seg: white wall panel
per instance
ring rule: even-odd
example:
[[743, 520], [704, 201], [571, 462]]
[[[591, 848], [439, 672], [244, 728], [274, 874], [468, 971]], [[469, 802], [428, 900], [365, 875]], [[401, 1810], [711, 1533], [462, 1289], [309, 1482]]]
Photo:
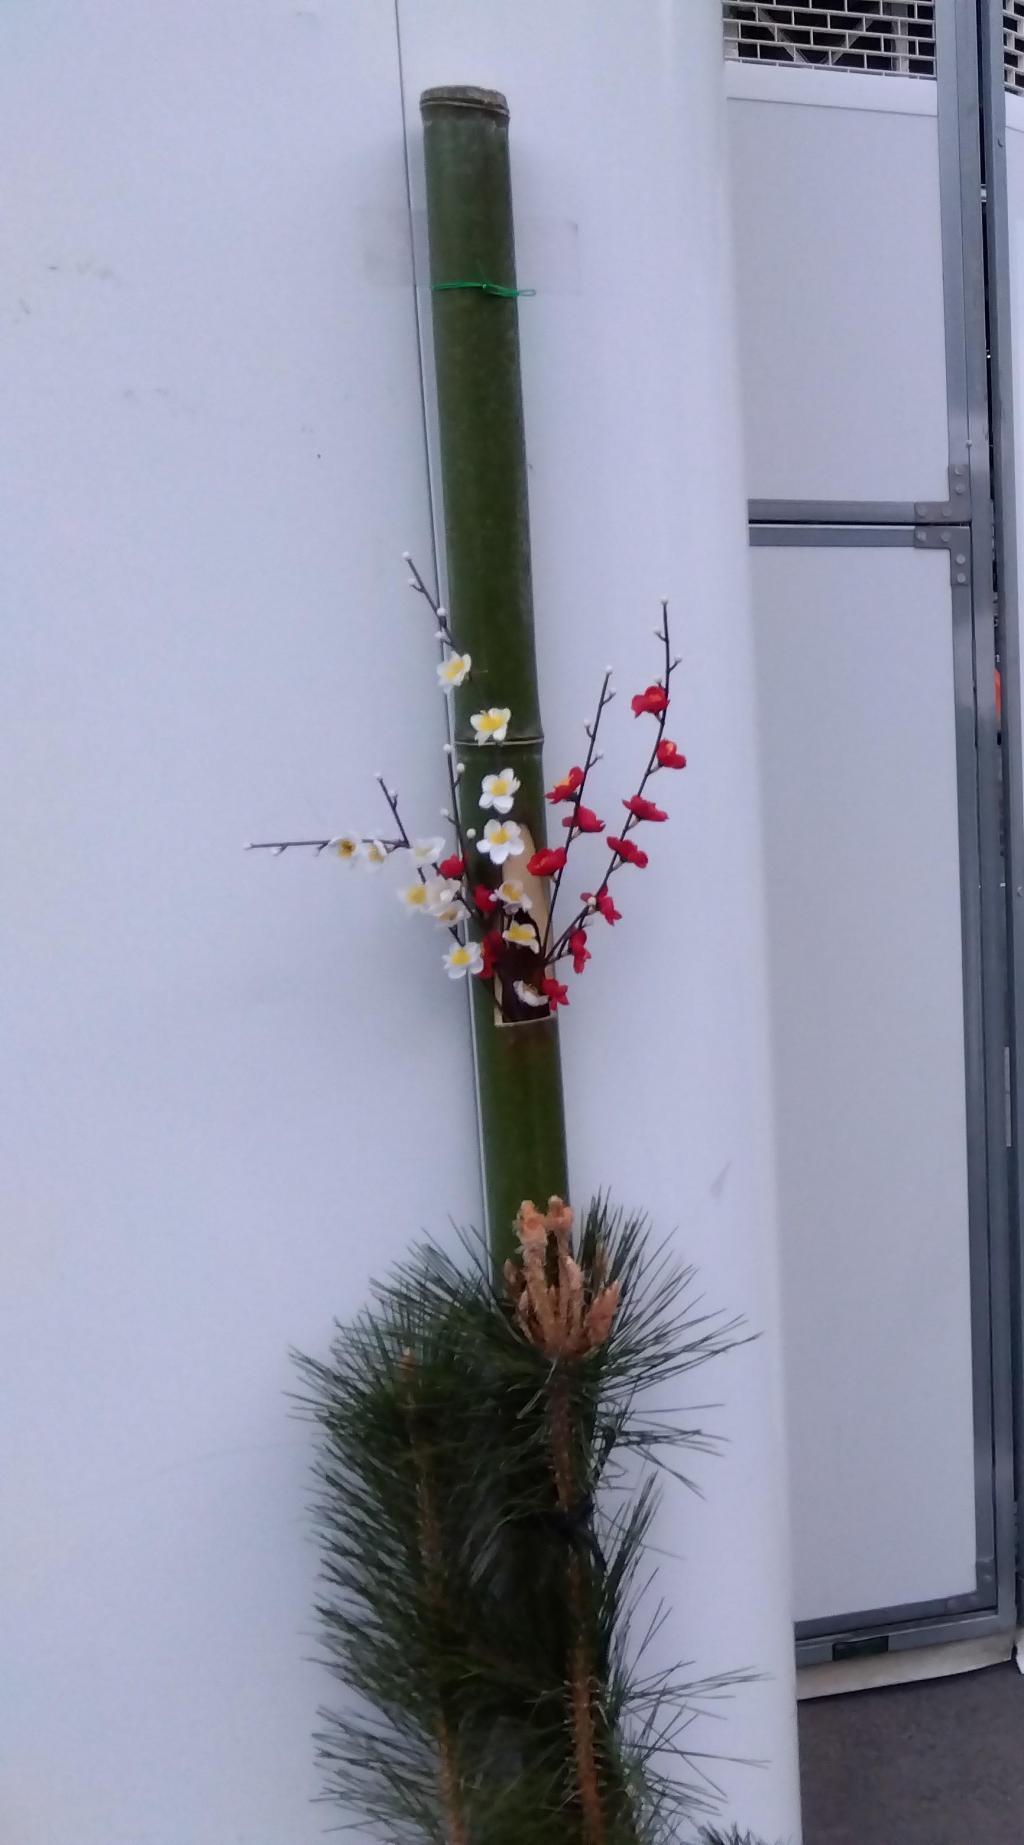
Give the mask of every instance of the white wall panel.
[[671, 1493], [658, 1537], [661, 1591], [674, 1610], [661, 1638], [667, 1657], [693, 1659], [700, 1673], [748, 1665], [768, 1676], [738, 1692], [698, 1746], [769, 1764], [767, 1772], [725, 1762], [713, 1766], [737, 1818], [768, 1840], [798, 1836], [784, 1476], [779, 1438], [774, 1233], [770, 1203], [764, 977], [749, 615], [734, 359], [719, 0], [639, 0], [627, 7], [594, 6], [587, 0], [400, 0], [404, 67], [416, 187], [419, 92], [431, 84], [470, 81], [508, 94], [517, 219], [526, 227], [519, 282], [539, 291], [520, 305], [542, 695], [551, 771], [577, 760], [604, 664], [614, 663], [621, 696], [611, 709], [595, 791], [605, 815], [628, 793], [644, 743], [625, 696], [651, 678], [659, 596], [671, 597], [682, 664], [676, 730], [692, 765], [665, 793], [675, 819], [651, 843], [651, 868], [622, 883], [623, 922], [600, 941], [563, 1024], [570, 1162], [576, 1196], [609, 1184], [626, 1203], [643, 1203], [699, 1269], [705, 1298], [766, 1335], [695, 1381], [687, 1399], [722, 1405], [706, 1417], [730, 1442], [724, 1456], [699, 1468], [706, 1499]]
[[309, 1739], [328, 1681], [308, 1662], [316, 1555], [307, 1534], [309, 1438], [289, 1413], [289, 1344], [323, 1352], [332, 1323], [420, 1227], [477, 1216], [478, 1192], [466, 1020], [428, 935], [410, 928], [382, 882], [360, 882], [335, 863], [244, 856], [247, 837], [326, 831], [378, 813], [371, 772], [383, 763], [429, 825], [442, 800], [434, 641], [403, 585], [402, 546], [430, 555], [412, 293], [373, 281], [366, 226], [401, 224], [405, 192], [395, 27], [391, 6], [90, 0], [71, 5], [14, 0], [0, 11], [0, 160], [5, 204], [0, 269], [1, 496], [4, 506], [0, 778], [5, 843], [2, 1384], [4, 1718], [0, 1835], [13, 1845], [314, 1845], [326, 1826]]
[[753, 550], [760, 729], [768, 872], [770, 954], [797, 1616], [812, 1619], [970, 1592], [976, 1584], [961, 919], [949, 555], [903, 549], [799, 547]]
[[826, 500], [946, 500], [948, 444], [935, 85], [924, 80], [748, 70], [727, 65], [747, 487], [749, 497]]

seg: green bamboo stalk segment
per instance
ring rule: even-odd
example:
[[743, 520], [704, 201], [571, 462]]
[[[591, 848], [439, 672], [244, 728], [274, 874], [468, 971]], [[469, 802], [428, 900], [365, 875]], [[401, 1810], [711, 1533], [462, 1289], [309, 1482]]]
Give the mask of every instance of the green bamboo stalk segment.
[[[520, 369], [514, 234], [506, 99], [498, 93], [469, 87], [428, 89], [422, 96], [433, 328], [450, 620], [459, 647], [472, 655], [472, 672], [455, 696], [455, 743], [468, 768], [463, 783], [465, 824], [476, 825], [483, 819], [476, 804], [480, 775], [500, 766], [512, 766], [521, 784], [513, 814], [539, 847], [545, 843], [541, 727], [534, 641], [526, 461]], [[523, 1196], [568, 1195], [567, 1158], [557, 1022], [551, 1017], [500, 1024], [490, 995], [477, 982], [473, 1010], [488, 1228], [496, 1261], [513, 1249], [513, 1220]], [[494, 706], [512, 710], [504, 744], [480, 747], [470, 723], [471, 713]], [[507, 868], [518, 876], [520, 860]]]

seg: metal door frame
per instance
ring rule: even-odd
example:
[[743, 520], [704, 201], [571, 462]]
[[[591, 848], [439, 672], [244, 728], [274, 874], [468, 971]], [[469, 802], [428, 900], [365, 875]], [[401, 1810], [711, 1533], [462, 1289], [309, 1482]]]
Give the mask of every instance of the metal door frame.
[[[1024, 1073], [1024, 969], [1012, 961], [1020, 1044], [1007, 1023], [1007, 924], [1001, 815], [1002, 785], [1008, 787], [1014, 883], [1024, 944], [1024, 814], [1019, 739], [1018, 689], [1007, 641], [1017, 646], [1005, 184], [985, 210], [981, 161], [991, 182], [997, 163], [1003, 115], [1001, 9], [991, 0], [936, 0], [937, 119], [947, 398], [949, 496], [945, 502], [751, 500], [749, 507], [751, 545], [942, 546], [950, 551], [964, 980], [977, 1577], [974, 1591], [949, 1599], [858, 1611], [796, 1625], [798, 1664], [975, 1638], [1014, 1629], [1017, 1613], [1013, 1376], [1016, 1361], [1020, 1403], [1024, 1409], [1024, 1365], [1016, 1348], [1010, 1275], [1020, 1278], [1018, 1256], [1011, 1263], [1006, 1050], [1010, 1044], [1010, 1104], [1016, 1145], [1017, 1067]], [[1003, 594], [1002, 652], [1004, 711], [1002, 762], [995, 707], [996, 617], [992, 556], [996, 555]], [[989, 464], [989, 389], [999, 418], [992, 470]], [[993, 308], [986, 285], [986, 259], [1001, 297]], [[988, 314], [993, 316], [992, 383], [988, 355]], [[1024, 1463], [1023, 1415], [1015, 1419]]]
[[[1001, 730], [1008, 1034], [1009, 1246], [1006, 1290], [1012, 1351], [1013, 1465], [1016, 1482], [1024, 1478], [1024, 1246], [1021, 1227], [1022, 1074], [1024, 1070], [1024, 769], [1022, 765], [1021, 657], [1014, 437], [1009, 215], [1006, 164], [1006, 104], [1002, 6], [993, 0], [977, 0], [980, 67], [981, 133], [985, 187], [984, 221], [987, 286], [994, 556], [1002, 694]], [[1024, 1617], [1024, 1526], [1021, 1521], [1020, 1491], [1012, 1476], [1007, 1490], [1014, 1496], [1016, 1611], [1018, 1621]]]

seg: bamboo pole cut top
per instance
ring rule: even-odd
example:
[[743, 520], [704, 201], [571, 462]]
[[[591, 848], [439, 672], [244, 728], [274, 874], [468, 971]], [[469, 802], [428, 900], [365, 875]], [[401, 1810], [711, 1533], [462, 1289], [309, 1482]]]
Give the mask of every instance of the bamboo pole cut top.
[[507, 100], [502, 93], [470, 85], [446, 85], [427, 89], [422, 93], [420, 101], [421, 113], [437, 107], [462, 108], [492, 115], [503, 120], [509, 120], [509, 109]]

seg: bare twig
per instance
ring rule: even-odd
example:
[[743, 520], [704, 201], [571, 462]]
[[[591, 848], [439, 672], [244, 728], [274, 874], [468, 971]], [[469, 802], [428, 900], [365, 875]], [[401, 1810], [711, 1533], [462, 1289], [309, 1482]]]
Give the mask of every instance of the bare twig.
[[243, 848], [247, 851], [260, 850], [266, 850], [279, 855], [290, 849], [303, 848], [312, 848], [319, 854], [325, 850], [331, 843], [330, 837], [324, 839], [290, 840], [279, 842], [250, 842]]
[[[378, 774], [375, 778], [383, 793], [400, 834], [400, 846], [412, 850], [412, 843], [400, 814], [397, 795], [394, 791], [389, 790], [383, 777]], [[456, 942], [461, 943], [462, 938], [456, 925], [448, 924], [448, 932]], [[424, 886], [430, 881], [423, 867], [417, 864], [417, 875]]]
[[[289, 849], [304, 848], [313, 849], [319, 854], [328, 848], [339, 835], [322, 839], [290, 840], [279, 842], [248, 842], [244, 849], [248, 851], [257, 850], [267, 850], [278, 856]], [[389, 854], [399, 849], [407, 842], [401, 839], [393, 840], [380, 840], [373, 836], [360, 836], [360, 843], [364, 845], [380, 844]]]
[[[388, 789], [385, 781], [382, 775], [378, 774], [375, 778], [386, 800], [399, 832], [399, 844], [410, 850], [412, 843], [401, 817], [398, 806], [396, 793]], [[421, 879], [425, 880], [422, 868], [418, 868]]]
[[[565, 844], [567, 854], [578, 831], [577, 817], [585, 796], [587, 779], [598, 758], [595, 756], [596, 742], [601, 717], [605, 708], [615, 695], [609, 691], [611, 668], [607, 668], [603, 679], [596, 712], [593, 723], [586, 726], [588, 745], [580, 786], [576, 793]], [[564, 864], [555, 876], [541, 950], [541, 962], [545, 965], [560, 886], [566, 868]]]
[[460, 652], [452, 632], [447, 611], [429, 589], [423, 577], [410, 554], [403, 552], [403, 559], [410, 571], [410, 587], [425, 599], [438, 625], [438, 637], [451, 651]]
[[457, 762], [455, 747], [450, 743], [444, 746], [444, 754], [451, 798], [451, 810], [448, 816], [455, 832], [458, 854], [463, 859], [468, 877], [469, 852], [468, 845], [461, 819], [458, 794], [458, 786], [462, 775], [463, 765]]

